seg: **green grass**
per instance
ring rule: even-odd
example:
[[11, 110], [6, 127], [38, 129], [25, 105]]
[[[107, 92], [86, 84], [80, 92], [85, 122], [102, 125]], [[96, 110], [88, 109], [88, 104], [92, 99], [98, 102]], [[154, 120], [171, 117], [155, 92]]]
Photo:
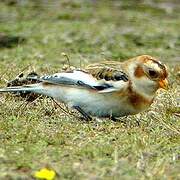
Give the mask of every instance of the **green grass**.
[[105, 59], [110, 59], [121, 61], [142, 54], [148, 54], [160, 58], [169, 68], [170, 91], [160, 91], [152, 107], [143, 113], [125, 118], [121, 118], [122, 122], [113, 122], [106, 119], [89, 122], [83, 122], [73, 116], [68, 116], [49, 99], [45, 97], [28, 104], [24, 99], [8, 94], [0, 94], [0, 179], [33, 179], [34, 172], [44, 167], [50, 167], [58, 173], [57, 179], [180, 179], [179, 171], [180, 167], [180, 134], [179, 130], [180, 126], [179, 92], [180, 86], [180, 56], [179, 52], [180, 46], [180, 35], [179, 31], [180, 23], [180, 7], [178, 1], [166, 1], [158, 0], [144, 2], [140, 1], [87, 1], [77, 0], [49, 1], [45, 4], [40, 1], [23, 1], [27, 3], [13, 4], [7, 0], [0, 2], [0, 31], [10, 36], [19, 36], [25, 38], [25, 41], [9, 48], [1, 47], [0, 52], [0, 85], [5, 86], [7, 80], [12, 79], [25, 68], [36, 71], [41, 74], [58, 72], [67, 61], [60, 53], [65, 52], [70, 58], [71, 64], [78, 67]]

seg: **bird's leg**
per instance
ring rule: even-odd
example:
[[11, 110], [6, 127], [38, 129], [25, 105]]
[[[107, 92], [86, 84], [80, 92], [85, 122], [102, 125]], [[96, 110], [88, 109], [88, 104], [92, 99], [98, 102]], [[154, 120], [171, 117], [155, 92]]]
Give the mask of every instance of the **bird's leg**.
[[77, 110], [83, 117], [86, 121], [91, 121], [92, 119], [92, 117], [90, 116], [85, 112], [78, 106], [73, 106], [73, 108]]

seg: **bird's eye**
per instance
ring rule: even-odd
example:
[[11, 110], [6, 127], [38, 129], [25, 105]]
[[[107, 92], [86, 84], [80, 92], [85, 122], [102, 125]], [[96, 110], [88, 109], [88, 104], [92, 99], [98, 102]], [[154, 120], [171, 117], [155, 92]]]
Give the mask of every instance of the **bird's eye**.
[[150, 77], [155, 78], [157, 78], [158, 77], [158, 73], [155, 71], [151, 69], [150, 68], [149, 73]]

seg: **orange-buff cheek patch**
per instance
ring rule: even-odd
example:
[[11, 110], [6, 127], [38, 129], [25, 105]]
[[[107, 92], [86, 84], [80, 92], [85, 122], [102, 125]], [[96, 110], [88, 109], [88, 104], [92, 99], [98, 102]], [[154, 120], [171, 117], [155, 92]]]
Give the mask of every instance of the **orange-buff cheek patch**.
[[144, 72], [142, 68], [143, 67], [138, 66], [135, 71], [134, 73], [135, 77], [141, 78], [140, 77], [144, 76]]

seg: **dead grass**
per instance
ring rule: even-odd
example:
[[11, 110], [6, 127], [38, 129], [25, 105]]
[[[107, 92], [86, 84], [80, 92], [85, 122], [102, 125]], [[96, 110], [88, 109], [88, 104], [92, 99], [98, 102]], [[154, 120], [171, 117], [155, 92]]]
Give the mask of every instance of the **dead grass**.
[[0, 179], [33, 179], [34, 172], [44, 167], [50, 167], [58, 173], [57, 179], [178, 179], [180, 165], [179, 161], [180, 127], [180, 104], [179, 49], [179, 3], [162, 1], [135, 2], [136, 4], [130, 1], [103, 1], [99, 2], [93, 1], [64, 1], [45, 4], [28, 1], [24, 3], [16, 4], [0, 2], [0, 30], [7, 35], [22, 36], [27, 40], [23, 43], [9, 48], [5, 47], [0, 49], [0, 83], [3, 87], [7, 80], [12, 79], [26, 67], [29, 66], [40, 74], [53, 73], [59, 71], [67, 61], [60, 53], [64, 52], [68, 54], [71, 64], [75, 66], [82, 66], [92, 62], [97, 62], [104, 59], [112, 59], [121, 60], [141, 54], [148, 54], [158, 57], [169, 66], [170, 72], [169, 78], [171, 86], [168, 91], [160, 91], [152, 107], [147, 111], [138, 115], [120, 119], [120, 122], [114, 122], [104, 119], [91, 122], [83, 122], [73, 116], [68, 115], [49, 98], [43, 97], [27, 104], [25, 100], [9, 94], [0, 95]]

